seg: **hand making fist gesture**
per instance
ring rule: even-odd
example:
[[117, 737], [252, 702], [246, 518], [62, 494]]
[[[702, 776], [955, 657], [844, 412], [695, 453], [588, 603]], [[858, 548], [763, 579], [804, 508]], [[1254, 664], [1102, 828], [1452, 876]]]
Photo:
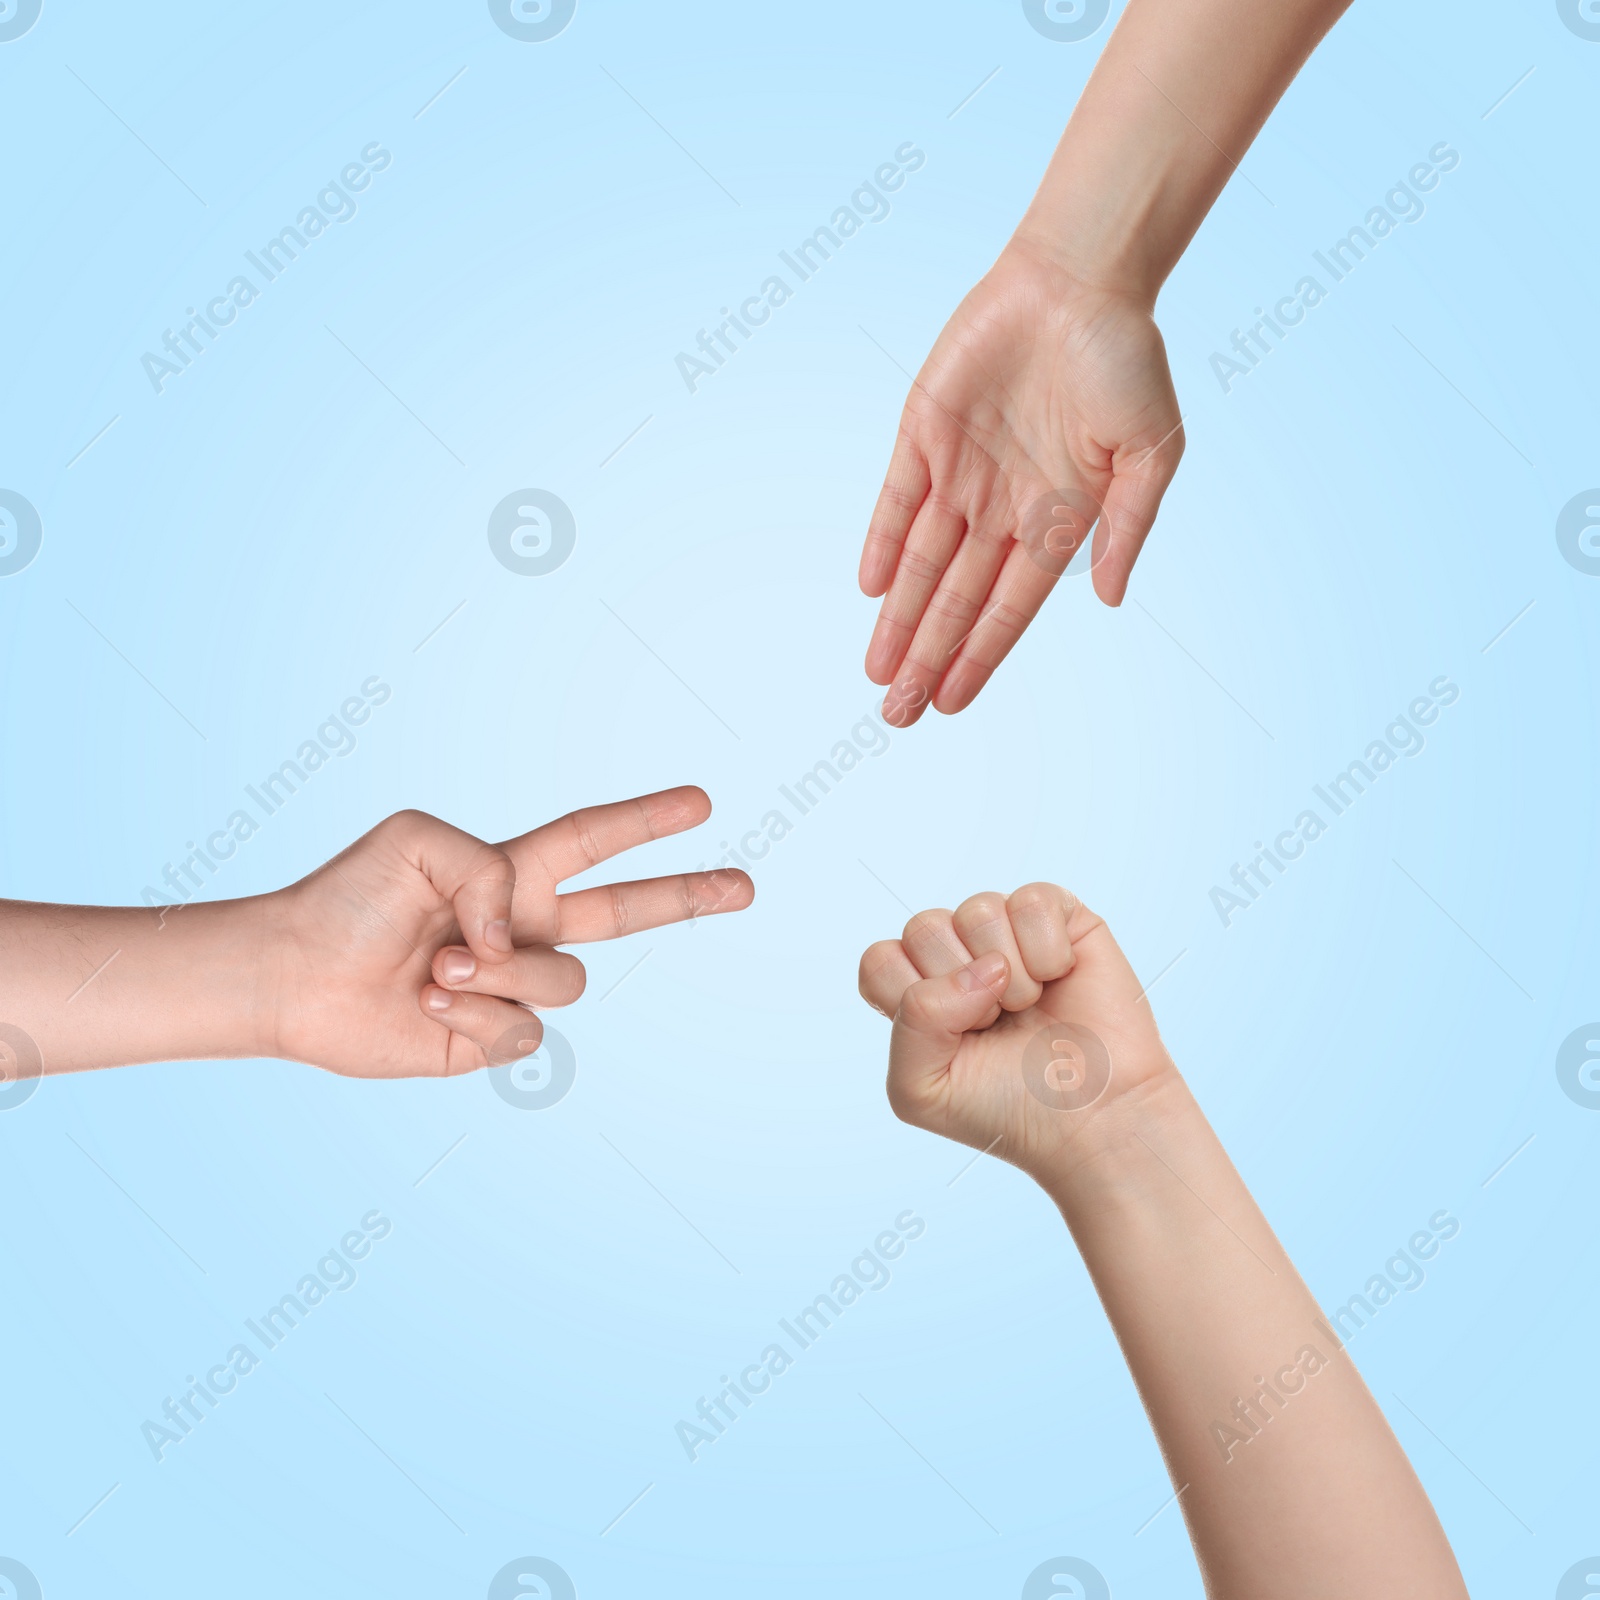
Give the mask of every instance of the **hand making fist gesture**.
[[892, 1021], [887, 1090], [895, 1114], [907, 1122], [1007, 1159], [1045, 1183], [1073, 1154], [1088, 1123], [1122, 1097], [1175, 1076], [1139, 982], [1103, 921], [1062, 888], [1038, 882], [1009, 895], [976, 894], [953, 911], [929, 910], [912, 917], [900, 938], [871, 945], [860, 962], [860, 993]]

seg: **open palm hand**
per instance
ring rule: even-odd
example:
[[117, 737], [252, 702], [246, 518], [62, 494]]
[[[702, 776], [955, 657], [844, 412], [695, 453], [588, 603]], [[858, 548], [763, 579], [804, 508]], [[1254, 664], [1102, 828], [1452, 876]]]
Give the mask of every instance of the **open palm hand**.
[[970, 704], [1021, 635], [1091, 532], [1089, 563], [1096, 592], [1107, 604], [1120, 604], [1133, 566], [1182, 453], [1181, 420], [1160, 333], [1145, 306], [1134, 298], [1081, 284], [1056, 265], [1014, 243], [957, 309], [914, 382], [863, 551], [859, 581], [866, 595], [886, 597], [867, 653], [868, 678], [890, 687], [884, 713], [896, 725], [910, 725], [928, 704], [950, 714]]

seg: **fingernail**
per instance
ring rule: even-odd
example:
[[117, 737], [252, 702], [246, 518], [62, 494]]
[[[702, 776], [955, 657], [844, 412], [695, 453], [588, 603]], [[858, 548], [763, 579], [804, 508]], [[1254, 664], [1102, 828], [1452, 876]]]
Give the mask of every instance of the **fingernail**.
[[959, 981], [966, 991], [973, 992], [981, 988], [990, 989], [1004, 976], [1007, 966], [1005, 958], [997, 953], [988, 953], [976, 959], [958, 974]]
[[446, 982], [453, 984], [462, 984], [473, 976], [477, 968], [476, 960], [467, 951], [456, 949], [443, 954], [439, 964], [441, 973]]
[[446, 991], [436, 988], [428, 995], [426, 1003], [429, 1009], [433, 1011], [444, 1011], [450, 1006], [452, 997]]
[[492, 948], [504, 952], [510, 952], [513, 948], [509, 921], [505, 919], [497, 919], [486, 924], [484, 931], [485, 942]]

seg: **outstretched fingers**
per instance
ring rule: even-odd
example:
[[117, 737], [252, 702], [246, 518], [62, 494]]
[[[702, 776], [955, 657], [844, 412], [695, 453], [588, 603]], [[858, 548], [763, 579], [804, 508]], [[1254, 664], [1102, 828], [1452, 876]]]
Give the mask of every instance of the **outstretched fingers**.
[[741, 910], [753, 903], [755, 887], [747, 874], [736, 869], [723, 868], [594, 887], [557, 897], [557, 932], [553, 943], [566, 944], [611, 939], [663, 925]]
[[960, 711], [972, 702], [1036, 616], [1057, 582], [1057, 574], [1042, 566], [1025, 544], [1014, 542], [973, 624], [947, 665], [932, 697], [936, 710], [947, 715]]
[[859, 581], [862, 591], [873, 598], [884, 594], [892, 581], [909, 531], [930, 489], [931, 478], [925, 457], [902, 426], [870, 521], [860, 563]]
[[711, 801], [700, 787], [689, 785], [610, 803], [579, 809], [504, 844], [501, 848], [521, 872], [536, 869], [551, 883], [562, 881], [623, 852], [662, 837], [680, 833], [705, 821], [711, 814]]
[[933, 594], [961, 543], [967, 529], [965, 511], [938, 488], [929, 490], [910, 528], [869, 645], [866, 660], [866, 673], [871, 682], [888, 685], [901, 666]]

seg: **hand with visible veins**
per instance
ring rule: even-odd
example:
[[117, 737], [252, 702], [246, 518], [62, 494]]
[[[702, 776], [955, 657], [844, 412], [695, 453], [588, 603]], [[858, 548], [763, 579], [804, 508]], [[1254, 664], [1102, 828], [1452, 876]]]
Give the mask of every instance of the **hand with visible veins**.
[[163, 908], [79, 907], [0, 902], [0, 1088], [11, 1078], [145, 1061], [260, 1056], [293, 1059], [359, 1077], [450, 1076], [514, 1060], [537, 1049], [543, 1030], [532, 1009], [570, 1005], [587, 980], [581, 960], [559, 946], [602, 940], [750, 905], [754, 888], [745, 873], [727, 869], [621, 882], [561, 894], [560, 883], [635, 846], [699, 825], [711, 812], [704, 791], [686, 787], [578, 811], [502, 844], [489, 844], [420, 811], [394, 814], [304, 880], [264, 896]]
[[[891, 1020], [888, 1099], [901, 1120], [1011, 1161], [1035, 1179], [1060, 1209], [1096, 1288], [1154, 1429], [1210, 1595], [1242, 1600], [1361, 1595], [1383, 1600], [1467, 1600], [1460, 1572], [1434, 1511], [1384, 1416], [1210, 1127], [1161, 1041], [1144, 990], [1104, 922], [1063, 889], [1040, 883], [914, 916], [899, 939], [874, 944], [861, 959], [860, 993]], [[1453, 1232], [1457, 1222], [1440, 1212], [1430, 1221]]]
[[1278, 99], [1349, 0], [1128, 0], [1024, 218], [990, 271], [957, 308], [912, 385], [861, 557], [860, 587], [883, 602], [865, 662], [869, 679], [886, 686], [885, 720], [906, 727], [926, 710], [956, 713], [971, 703], [1022, 635], [1093, 530], [1087, 565], [1100, 600], [1118, 606], [1183, 451], [1182, 419], [1154, 309], [1161, 288]]

